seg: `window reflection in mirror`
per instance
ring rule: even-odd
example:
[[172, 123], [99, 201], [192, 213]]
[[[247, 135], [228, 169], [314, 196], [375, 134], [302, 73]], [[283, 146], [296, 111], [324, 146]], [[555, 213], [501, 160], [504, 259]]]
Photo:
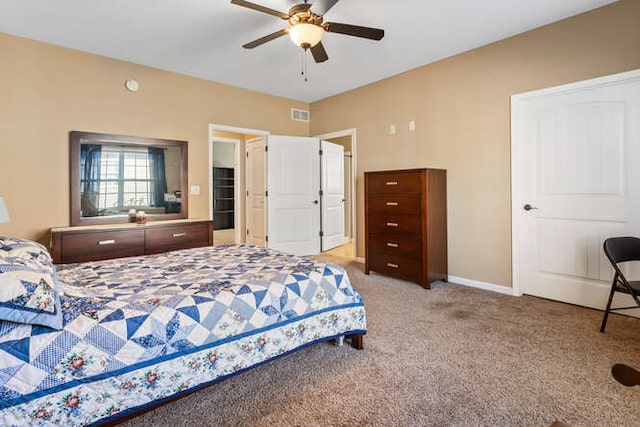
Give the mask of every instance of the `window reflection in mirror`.
[[152, 219], [186, 218], [186, 205], [183, 201], [182, 195], [186, 186], [186, 142], [78, 132], [71, 132], [72, 174], [72, 225], [84, 223], [98, 223], [125, 222], [132, 211], [143, 211]]

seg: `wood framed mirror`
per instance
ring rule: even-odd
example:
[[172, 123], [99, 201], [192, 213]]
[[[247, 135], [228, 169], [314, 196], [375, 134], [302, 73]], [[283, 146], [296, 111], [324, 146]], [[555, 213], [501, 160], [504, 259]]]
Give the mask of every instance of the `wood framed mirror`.
[[151, 221], [188, 218], [188, 143], [184, 141], [73, 131], [70, 135], [70, 221], [71, 226], [126, 223], [130, 222], [132, 210], [145, 212], [147, 220]]

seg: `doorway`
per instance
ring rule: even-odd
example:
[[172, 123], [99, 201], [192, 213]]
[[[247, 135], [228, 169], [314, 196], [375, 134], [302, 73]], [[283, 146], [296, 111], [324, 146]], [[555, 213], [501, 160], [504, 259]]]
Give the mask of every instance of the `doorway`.
[[[356, 210], [357, 197], [356, 192], [356, 128], [343, 130], [316, 136], [321, 139], [336, 144], [341, 145], [344, 149], [343, 159], [344, 163], [344, 240], [346, 243], [323, 253], [353, 259], [357, 259], [356, 236], [357, 231]], [[363, 261], [361, 258], [357, 261]]]
[[239, 156], [241, 139], [218, 136], [214, 131], [214, 138], [212, 144], [212, 169], [211, 173], [212, 177], [211, 185], [213, 202], [211, 207], [213, 211], [214, 244], [219, 245], [236, 243], [236, 225], [240, 225], [235, 215], [240, 194], [236, 172], [239, 168]]
[[214, 221], [213, 241], [215, 246], [226, 244], [235, 244], [247, 241], [245, 236], [246, 222], [245, 214], [247, 207], [244, 195], [247, 188], [245, 181], [246, 165], [244, 153], [247, 142], [258, 137], [264, 137], [268, 132], [257, 130], [210, 124], [209, 129], [209, 218]]

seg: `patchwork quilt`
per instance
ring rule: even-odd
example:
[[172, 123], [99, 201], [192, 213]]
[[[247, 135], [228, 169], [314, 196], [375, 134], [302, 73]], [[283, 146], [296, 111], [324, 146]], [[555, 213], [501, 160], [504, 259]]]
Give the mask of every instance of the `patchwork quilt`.
[[363, 300], [352, 287], [343, 267], [249, 245], [235, 245], [191, 249], [141, 257], [56, 266], [64, 328], [57, 330], [44, 326], [0, 321], [0, 425], [84, 425], [113, 419], [193, 389], [201, 387], [307, 345], [343, 335], [367, 332]]

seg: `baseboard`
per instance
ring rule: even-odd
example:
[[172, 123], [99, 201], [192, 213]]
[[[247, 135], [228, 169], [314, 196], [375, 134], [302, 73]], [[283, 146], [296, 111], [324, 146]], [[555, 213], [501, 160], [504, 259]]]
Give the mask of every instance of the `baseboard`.
[[448, 281], [454, 283], [470, 287], [486, 290], [503, 294], [515, 296], [517, 295], [514, 292], [513, 288], [474, 280], [470, 279], [462, 278], [454, 276], [448, 276]]
[[359, 263], [364, 264], [365, 262], [365, 261], [364, 257], [355, 257], [354, 260]]

